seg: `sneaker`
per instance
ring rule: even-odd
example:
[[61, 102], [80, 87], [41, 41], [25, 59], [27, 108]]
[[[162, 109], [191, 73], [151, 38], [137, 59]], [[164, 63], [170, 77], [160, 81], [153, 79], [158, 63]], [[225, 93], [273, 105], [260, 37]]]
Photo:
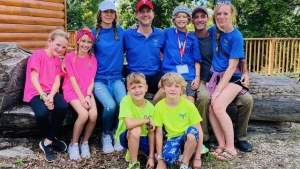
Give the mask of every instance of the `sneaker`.
[[129, 163], [128, 168], [126, 169], [140, 169], [140, 163], [139, 162], [135, 162], [133, 163]]
[[43, 151], [45, 160], [48, 162], [53, 162], [55, 159], [55, 154], [54, 154], [52, 149], [52, 145], [50, 144], [46, 146], [44, 144], [44, 140], [43, 140], [39, 142], [39, 146], [42, 151]]
[[104, 134], [103, 132], [102, 137], [102, 148], [104, 153], [110, 153], [114, 152], [114, 148], [112, 144], [111, 136], [108, 134]]
[[180, 169], [192, 169], [190, 167], [186, 166], [181, 166]]
[[205, 145], [205, 146], [209, 151], [211, 149], [210, 145], [210, 141], [208, 140], [204, 141], [203, 140], [203, 145]]
[[130, 162], [130, 154], [129, 150], [126, 151], [125, 160], [126, 162]]
[[120, 143], [119, 144], [119, 140], [118, 142], [116, 138], [114, 134], [114, 150], [119, 151], [123, 150], [124, 149]]
[[201, 154], [205, 154], [209, 152], [209, 150], [203, 143], [202, 148]]
[[77, 143], [72, 146], [71, 147], [71, 142], [68, 148], [68, 152], [71, 160], [80, 160], [81, 156], [80, 158], [79, 149], [78, 143]]
[[84, 143], [80, 145], [81, 157], [88, 159], [91, 157], [89, 146], [88, 141], [84, 142]]
[[235, 145], [240, 151], [247, 152], [251, 152], [252, 150], [252, 148], [251, 143], [250, 145], [247, 141], [243, 141], [235, 140]]
[[67, 150], [67, 146], [65, 142], [60, 140], [59, 140], [55, 137], [52, 143], [53, 148], [58, 151], [61, 152], [65, 152]]

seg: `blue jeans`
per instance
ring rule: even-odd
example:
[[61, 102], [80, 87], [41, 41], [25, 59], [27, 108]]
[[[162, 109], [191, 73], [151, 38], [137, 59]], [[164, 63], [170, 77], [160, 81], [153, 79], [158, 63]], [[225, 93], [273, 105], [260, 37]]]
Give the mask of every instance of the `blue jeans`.
[[114, 129], [115, 131], [118, 125], [118, 114], [119, 116], [118, 110], [121, 101], [124, 96], [126, 96], [126, 91], [124, 83], [121, 79], [117, 80], [109, 80], [108, 79], [106, 83], [99, 82], [95, 82], [94, 85], [94, 94], [97, 100], [103, 105], [102, 120], [102, 131], [106, 134], [110, 134]]

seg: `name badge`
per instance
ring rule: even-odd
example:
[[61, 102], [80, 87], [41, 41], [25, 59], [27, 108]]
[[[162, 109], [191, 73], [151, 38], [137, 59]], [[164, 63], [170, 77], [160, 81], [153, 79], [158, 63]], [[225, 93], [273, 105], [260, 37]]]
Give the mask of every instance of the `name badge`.
[[187, 64], [182, 64], [184, 65], [176, 65], [177, 72], [180, 74], [185, 74], [189, 73], [188, 67]]

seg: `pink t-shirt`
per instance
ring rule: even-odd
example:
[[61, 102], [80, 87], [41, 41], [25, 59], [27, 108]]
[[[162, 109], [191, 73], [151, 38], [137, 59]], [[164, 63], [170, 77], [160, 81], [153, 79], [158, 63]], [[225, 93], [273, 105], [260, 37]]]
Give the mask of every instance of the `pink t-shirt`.
[[76, 56], [75, 52], [71, 52], [65, 55], [65, 61], [67, 73], [65, 76], [64, 82], [62, 87], [63, 89], [64, 99], [68, 102], [69, 102], [75, 99], [79, 99], [73, 88], [72, 84], [70, 80], [70, 77], [75, 77], [77, 83], [84, 97], [86, 97], [88, 88], [91, 84], [96, 74], [97, 66], [97, 61], [95, 57], [93, 56], [87, 56], [83, 58]]
[[41, 50], [36, 50], [29, 58], [27, 64], [26, 75], [26, 79], [24, 93], [23, 101], [28, 102], [30, 102], [33, 97], [40, 94], [36, 91], [36, 90], [31, 82], [31, 71], [34, 70], [38, 72], [39, 74], [38, 80], [44, 93], [50, 93], [55, 80], [56, 75], [63, 76], [63, 71], [62, 73], [61, 66], [62, 60], [57, 56], [53, 57], [49, 57], [46, 53], [45, 49], [39, 49]]

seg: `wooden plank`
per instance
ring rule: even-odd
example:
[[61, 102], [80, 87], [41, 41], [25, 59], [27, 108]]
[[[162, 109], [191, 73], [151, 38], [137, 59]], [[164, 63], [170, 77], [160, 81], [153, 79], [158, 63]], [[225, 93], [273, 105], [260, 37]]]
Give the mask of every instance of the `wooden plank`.
[[44, 9], [60, 11], [64, 11], [65, 9], [65, 8], [64, 4], [60, 3], [56, 3], [43, 1], [31, 0], [0, 0], [0, 4], [3, 5], [9, 6], [26, 7], [31, 8]]
[[0, 32], [5, 33], [38, 33], [36, 32], [44, 33], [48, 33], [56, 29], [64, 29], [64, 27], [62, 26], [57, 26], [39, 25], [33, 25], [15, 24], [0, 24]]
[[250, 55], [249, 53], [251, 62], [252, 63], [254, 64], [252, 65], [251, 63], [252, 66], [252, 70], [250, 69], [252, 72], [255, 72], [255, 57], [253, 57], [253, 62], [252, 60], [252, 39], [250, 42]]
[[287, 49], [286, 54], [287, 52], [287, 57], [285, 58], [287, 58], [286, 62], [285, 73], [288, 73], [289, 71], [290, 57], [290, 40], [288, 40], [287, 43]]
[[278, 73], [280, 73], [282, 69], [281, 65], [282, 67], [282, 59], [283, 55], [282, 57], [283, 52], [282, 51], [283, 47], [282, 40], [280, 42], [279, 58], [279, 68]]
[[0, 33], [0, 42], [7, 42], [24, 41], [43, 41], [41, 40], [47, 41], [49, 34], [50, 33]]
[[282, 65], [282, 69], [281, 73], [285, 73], [284, 70], [285, 70], [285, 66], [286, 54], [286, 41], [285, 39], [283, 46], [283, 56]]
[[13, 24], [20, 24], [37, 25], [45, 25], [60, 26], [64, 26], [65, 24], [64, 19], [49, 18], [37, 17], [24, 16], [22, 17], [15, 15], [6, 15], [0, 14], [0, 23]]
[[38, 1], [43, 1], [57, 3], [64, 3], [65, 0], [40, 0]]
[[26, 41], [14, 42], [15, 44], [22, 48], [27, 49], [36, 49], [45, 48], [47, 43], [47, 41], [43, 40], [45, 41], [29, 41], [31, 42]]
[[292, 40], [291, 49], [291, 53], [290, 51], [291, 55], [290, 54], [291, 59], [289, 67], [290, 73], [292, 69], [293, 69], [294, 61], [294, 55], [295, 51], [294, 50], [295, 40]]
[[298, 44], [298, 72], [300, 72], [300, 41]]
[[[269, 65], [268, 70], [268, 75], [273, 75], [274, 63], [273, 65], [274, 61], [274, 52], [275, 40], [272, 40], [268, 43], [270, 43], [269, 48], [269, 52], [268, 67]], [[267, 65], [267, 62], [266, 63]]]
[[58, 11], [42, 9], [29, 8], [23, 7], [17, 7], [9, 6], [9, 7], [4, 5], [0, 5], [0, 14], [12, 15], [27, 16], [39, 17], [52, 18], [57, 18], [61, 19], [65, 17], [65, 15], [64, 11]]
[[277, 65], [278, 61], [278, 45], [279, 43], [278, 42], [280, 41], [276, 40], [275, 41], [275, 49], [274, 60], [275, 58], [274, 63], [274, 69], [275, 69], [274, 73], [277, 73], [278, 69], [278, 63]]

